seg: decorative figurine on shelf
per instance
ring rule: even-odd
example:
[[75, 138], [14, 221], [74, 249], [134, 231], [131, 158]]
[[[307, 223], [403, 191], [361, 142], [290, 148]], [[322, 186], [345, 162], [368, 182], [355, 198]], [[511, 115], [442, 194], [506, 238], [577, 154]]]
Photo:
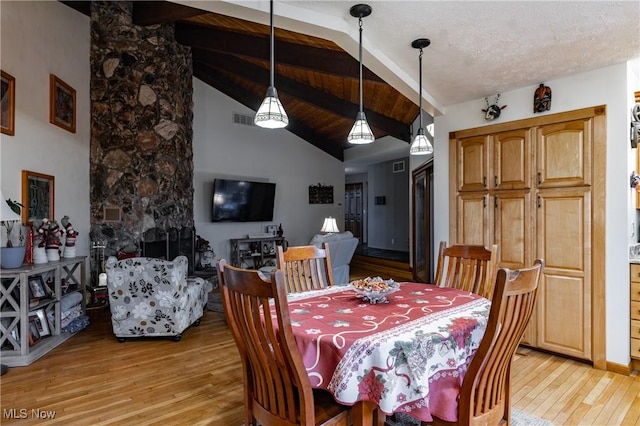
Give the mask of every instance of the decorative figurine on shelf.
[[60, 247], [61, 243], [60, 238], [63, 233], [59, 225], [55, 220], [51, 220], [47, 222], [45, 229], [45, 244], [47, 257], [48, 261], [60, 261]]
[[63, 225], [65, 234], [66, 234], [64, 250], [63, 255], [64, 258], [76, 258], [76, 247], [75, 247], [77, 235], [79, 234], [73, 227], [69, 220], [69, 216], [65, 215], [61, 220], [61, 224]]
[[45, 230], [48, 219], [35, 219], [32, 226], [33, 234], [33, 254], [32, 258], [34, 264], [42, 264], [48, 262], [46, 251], [46, 243]]
[[278, 228], [277, 231], [277, 235], [278, 237], [282, 237], [283, 235], [283, 231], [282, 224], [280, 223]]
[[501, 106], [498, 105], [500, 94], [497, 94], [494, 103], [490, 105], [487, 97], [485, 98], [486, 108], [481, 110], [485, 113], [485, 120], [491, 121], [498, 118], [501, 114], [501, 110], [507, 107], [507, 105]]
[[538, 113], [550, 110], [551, 104], [552, 93], [551, 88], [541, 83], [535, 91], [534, 96], [534, 103], [533, 112]]

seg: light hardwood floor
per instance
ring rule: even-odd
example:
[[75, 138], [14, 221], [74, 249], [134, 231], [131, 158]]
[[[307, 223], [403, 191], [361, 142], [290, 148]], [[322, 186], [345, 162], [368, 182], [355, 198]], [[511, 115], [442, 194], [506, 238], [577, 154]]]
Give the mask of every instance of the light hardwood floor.
[[[128, 341], [121, 344], [113, 337], [107, 314], [93, 315], [90, 326], [30, 366], [12, 368], [0, 380], [2, 418], [0, 424], [93, 425], [206, 425], [239, 426], [242, 422], [243, 401], [240, 363], [236, 347], [221, 313], [207, 311], [200, 326], [187, 329], [180, 343], [167, 340]], [[556, 425], [640, 425], [640, 379], [636, 373], [630, 376], [596, 370], [582, 363], [522, 348], [513, 363], [512, 406], [551, 421]], [[55, 412], [55, 417], [44, 421], [33, 416], [38, 410], [44, 415]], [[24, 413], [27, 419], [15, 419]]]

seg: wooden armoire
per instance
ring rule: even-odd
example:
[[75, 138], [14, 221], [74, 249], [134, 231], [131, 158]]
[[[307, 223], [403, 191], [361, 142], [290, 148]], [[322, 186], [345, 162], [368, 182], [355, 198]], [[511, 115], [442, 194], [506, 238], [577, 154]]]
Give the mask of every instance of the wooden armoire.
[[606, 107], [600, 106], [450, 133], [450, 243], [500, 245], [499, 267], [514, 269], [531, 266], [536, 258], [544, 258], [545, 266], [538, 296], [536, 310], [523, 340], [524, 344], [592, 362], [598, 368], [605, 368], [604, 241], [606, 142]]

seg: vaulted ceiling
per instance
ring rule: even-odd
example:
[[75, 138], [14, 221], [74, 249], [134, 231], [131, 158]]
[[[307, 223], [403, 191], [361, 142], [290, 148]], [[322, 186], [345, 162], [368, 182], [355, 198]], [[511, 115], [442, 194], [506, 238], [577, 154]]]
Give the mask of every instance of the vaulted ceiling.
[[[291, 31], [275, 28], [275, 87], [289, 117], [287, 130], [340, 160], [344, 160], [344, 150], [351, 146], [346, 139], [359, 109], [359, 61], [331, 41]], [[256, 112], [265, 95], [270, 79], [270, 26], [164, 1], [133, 1], [133, 23], [141, 26], [174, 23], [177, 42], [192, 47], [194, 76]], [[365, 67], [363, 69], [363, 105], [367, 119], [376, 137], [392, 136], [400, 140], [410, 142], [412, 124], [419, 112], [417, 105]], [[62, 1], [67, 5], [90, 16], [90, 1]]]

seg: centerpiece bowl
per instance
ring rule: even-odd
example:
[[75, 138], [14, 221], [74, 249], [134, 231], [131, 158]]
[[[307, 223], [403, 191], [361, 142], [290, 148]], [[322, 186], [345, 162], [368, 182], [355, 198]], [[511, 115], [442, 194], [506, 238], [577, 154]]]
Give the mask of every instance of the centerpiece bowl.
[[372, 304], [383, 303], [389, 303], [387, 296], [399, 290], [400, 285], [392, 279], [385, 280], [380, 277], [368, 277], [366, 278], [352, 281], [350, 284], [359, 297]]

